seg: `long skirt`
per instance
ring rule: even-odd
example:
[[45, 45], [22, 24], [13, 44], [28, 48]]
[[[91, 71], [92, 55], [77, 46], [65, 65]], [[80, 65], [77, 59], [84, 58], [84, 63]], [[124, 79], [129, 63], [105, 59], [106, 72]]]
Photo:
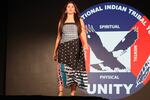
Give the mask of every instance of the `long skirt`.
[[73, 84], [76, 83], [79, 88], [83, 89], [87, 89], [88, 79], [85, 66], [84, 52], [82, 47], [82, 43], [81, 43], [80, 39], [76, 39], [62, 43], [59, 44], [58, 51], [58, 62], [57, 66], [58, 80], [59, 85], [63, 85], [65, 87], [69, 87]]

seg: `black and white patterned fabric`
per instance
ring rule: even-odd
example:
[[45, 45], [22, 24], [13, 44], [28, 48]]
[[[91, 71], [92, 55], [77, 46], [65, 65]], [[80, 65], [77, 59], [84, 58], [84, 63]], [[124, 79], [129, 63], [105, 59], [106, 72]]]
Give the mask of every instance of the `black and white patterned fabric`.
[[[67, 23], [63, 25], [62, 36], [58, 49], [58, 63], [61, 65], [58, 68], [60, 69], [58, 73], [59, 73], [59, 80], [61, 80], [62, 81], [58, 83], [63, 83], [64, 85], [64, 79], [65, 79], [65, 83], [67, 87], [74, 83], [75, 82], [77, 83], [78, 87], [83, 88], [81, 89], [86, 89], [87, 85], [87, 77], [85, 65], [84, 54], [81, 41], [78, 35], [77, 27], [75, 23]], [[65, 75], [65, 78], [62, 78], [64, 77]], [[61, 78], [60, 75], [62, 76]], [[63, 69], [62, 67], [63, 65]]]

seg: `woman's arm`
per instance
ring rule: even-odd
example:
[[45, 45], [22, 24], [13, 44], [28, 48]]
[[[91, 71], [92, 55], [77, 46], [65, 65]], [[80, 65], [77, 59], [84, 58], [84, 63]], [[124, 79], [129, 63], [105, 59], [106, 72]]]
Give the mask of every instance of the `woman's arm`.
[[82, 19], [80, 19], [81, 25], [81, 31], [80, 38], [83, 46], [84, 54], [85, 61], [86, 71], [88, 74], [90, 71], [90, 50], [87, 40], [86, 32], [87, 32], [85, 25]]
[[84, 22], [80, 17], [81, 29], [81, 31], [80, 38], [82, 42], [83, 47], [84, 49], [88, 49], [88, 45], [86, 33], [87, 32], [86, 29]]
[[56, 40], [54, 50], [53, 57], [56, 62], [57, 59], [57, 54], [58, 46], [60, 42], [61, 37], [61, 33], [59, 31], [60, 23], [59, 21], [58, 27], [58, 31]]

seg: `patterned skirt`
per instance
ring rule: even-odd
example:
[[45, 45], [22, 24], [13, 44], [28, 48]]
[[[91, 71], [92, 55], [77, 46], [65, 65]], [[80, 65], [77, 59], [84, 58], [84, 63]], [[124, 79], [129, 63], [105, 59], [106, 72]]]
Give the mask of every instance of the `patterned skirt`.
[[85, 65], [85, 63], [84, 54], [81, 42], [79, 38], [77, 39], [73, 39], [73, 40], [62, 43], [61, 42], [58, 48], [58, 64], [57, 68], [58, 74], [58, 81], [59, 85], [63, 85], [65, 87], [70, 87], [72, 84], [77, 83], [77, 86], [82, 89], [87, 89], [87, 85], [88, 81]]

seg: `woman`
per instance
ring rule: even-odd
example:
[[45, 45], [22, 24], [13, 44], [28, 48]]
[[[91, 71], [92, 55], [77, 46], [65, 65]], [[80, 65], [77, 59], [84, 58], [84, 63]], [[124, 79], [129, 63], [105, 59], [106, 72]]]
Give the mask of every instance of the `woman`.
[[58, 28], [58, 32], [54, 50], [53, 59], [58, 62], [57, 71], [58, 69], [58, 89], [59, 91], [58, 96], [62, 96], [63, 94], [63, 87], [71, 87], [71, 94], [69, 95], [73, 96], [75, 95], [76, 89], [77, 86], [82, 89], [86, 89], [88, 80], [87, 81], [87, 76], [85, 64], [85, 59], [86, 57], [84, 56], [85, 52], [85, 49], [88, 49], [88, 45], [86, 35], [85, 25], [83, 21], [80, 17], [79, 15], [80, 15], [79, 11], [76, 5], [73, 1], [69, 1], [65, 6], [63, 10], [62, 15], [59, 21]]

